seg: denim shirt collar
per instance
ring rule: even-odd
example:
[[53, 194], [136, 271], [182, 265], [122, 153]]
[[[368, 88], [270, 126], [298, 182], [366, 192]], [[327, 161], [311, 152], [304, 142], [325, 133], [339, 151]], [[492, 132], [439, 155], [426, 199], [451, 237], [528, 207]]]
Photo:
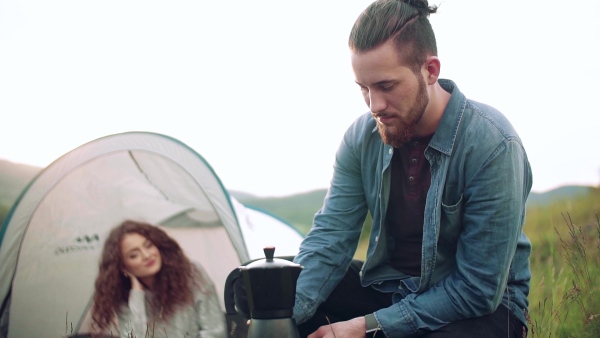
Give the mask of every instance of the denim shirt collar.
[[442, 88], [451, 94], [450, 99], [444, 111], [442, 118], [432, 139], [429, 144], [430, 147], [448, 156], [452, 153], [460, 124], [467, 101], [465, 96], [458, 89], [456, 85], [452, 80], [440, 79], [438, 81]]

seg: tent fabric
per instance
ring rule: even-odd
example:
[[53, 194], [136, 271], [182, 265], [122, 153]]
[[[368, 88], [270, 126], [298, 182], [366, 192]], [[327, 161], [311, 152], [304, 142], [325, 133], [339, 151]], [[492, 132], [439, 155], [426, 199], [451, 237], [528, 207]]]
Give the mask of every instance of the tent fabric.
[[262, 247], [275, 246], [279, 255], [295, 255], [303, 236], [290, 225], [266, 213], [246, 207], [229, 194], [209, 164], [195, 151], [177, 140], [161, 134], [138, 132], [132, 132], [107, 136], [87, 143], [64, 155], [42, 171], [25, 189], [13, 207], [0, 233], [0, 316], [8, 328], [8, 337], [54, 337], [91, 332], [89, 310], [102, 247], [110, 229], [128, 218], [159, 225], [180, 244], [186, 254], [205, 268], [222, 296], [227, 274], [245, 261], [264, 257]]

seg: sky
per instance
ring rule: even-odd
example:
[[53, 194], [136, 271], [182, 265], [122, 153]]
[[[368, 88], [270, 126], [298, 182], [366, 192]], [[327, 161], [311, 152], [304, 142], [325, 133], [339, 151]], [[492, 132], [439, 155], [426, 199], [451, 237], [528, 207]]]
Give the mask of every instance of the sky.
[[[355, 118], [368, 111], [353, 77], [347, 45], [348, 33], [357, 16], [372, 1], [352, 0], [162, 1], [0, 0], [0, 159], [43, 167], [86, 142], [108, 135], [131, 131], [146, 131], [169, 135], [196, 150], [213, 168], [226, 188], [265, 197], [289, 195], [327, 187], [332, 176], [334, 156], [343, 134]], [[596, 103], [599, 87], [600, 1], [529, 1], [435, 0], [428, 3], [441, 6], [430, 18], [437, 38], [442, 78], [452, 79], [467, 97], [496, 107], [508, 117], [523, 140], [534, 175], [533, 191], [542, 192], [567, 184], [600, 185], [600, 109]]]

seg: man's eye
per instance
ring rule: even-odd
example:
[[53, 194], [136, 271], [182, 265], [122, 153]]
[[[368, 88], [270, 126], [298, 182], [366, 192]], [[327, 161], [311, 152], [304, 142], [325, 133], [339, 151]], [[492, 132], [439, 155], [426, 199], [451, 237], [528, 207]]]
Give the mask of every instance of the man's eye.
[[393, 89], [394, 85], [382, 85], [381, 88], [382, 91], [389, 91]]

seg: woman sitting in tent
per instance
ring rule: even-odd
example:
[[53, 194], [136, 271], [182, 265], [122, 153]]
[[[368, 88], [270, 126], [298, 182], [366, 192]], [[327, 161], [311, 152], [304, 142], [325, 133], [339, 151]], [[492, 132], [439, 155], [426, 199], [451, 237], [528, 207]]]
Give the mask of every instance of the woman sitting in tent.
[[97, 278], [95, 284], [94, 304], [92, 315], [93, 320], [100, 333], [105, 332], [112, 326], [115, 315], [118, 319], [120, 336], [124, 337], [226, 337], [224, 314], [221, 309], [213, 283], [200, 266], [192, 264], [177, 243], [158, 227], [140, 222], [126, 221], [111, 231], [105, 243]]

